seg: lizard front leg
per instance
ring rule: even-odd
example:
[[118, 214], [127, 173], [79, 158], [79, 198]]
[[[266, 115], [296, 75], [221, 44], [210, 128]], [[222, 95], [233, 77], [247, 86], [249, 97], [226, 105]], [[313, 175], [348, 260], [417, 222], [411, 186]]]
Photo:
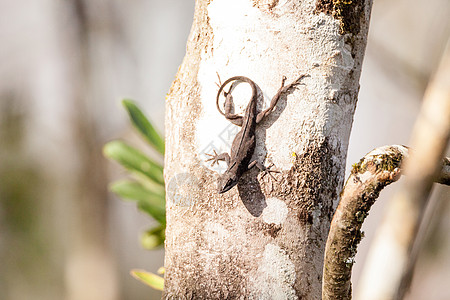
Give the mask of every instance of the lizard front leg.
[[271, 170], [271, 169], [274, 165], [273, 163], [266, 167], [262, 164], [259, 162], [255, 160], [249, 164], [248, 169], [252, 169], [255, 165], [263, 174], [262, 176], [266, 176], [264, 175], [268, 174], [276, 181], [276, 178], [270, 173], [280, 173], [279, 171], [275, 170]]
[[291, 83], [287, 85], [285, 85], [286, 78], [287, 77], [283, 76], [281, 86], [274, 97], [273, 97], [269, 106], [270, 107], [265, 110], [264, 110], [257, 115], [256, 119], [256, 123], [260, 123], [264, 117], [270, 114], [273, 110], [277, 103], [281, 97], [281, 95], [287, 91], [294, 86], [298, 84], [300, 80], [309, 75], [301, 75], [301, 76]]
[[220, 160], [221, 161], [225, 161], [228, 167], [230, 161], [230, 157], [228, 153], [224, 152], [225, 153], [217, 154], [217, 153], [214, 149], [214, 155], [212, 154], [204, 153], [212, 158], [210, 158], [204, 161], [207, 161], [205, 162], [212, 161], [211, 166], [214, 166], [214, 164], [218, 164]]

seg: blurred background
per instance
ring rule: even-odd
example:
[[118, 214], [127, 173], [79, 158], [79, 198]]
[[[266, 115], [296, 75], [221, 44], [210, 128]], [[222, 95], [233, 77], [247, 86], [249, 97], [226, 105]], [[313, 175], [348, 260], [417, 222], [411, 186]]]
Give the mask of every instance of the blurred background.
[[[114, 0], [24, 1], [0, 0], [0, 299], [11, 300], [38, 299], [60, 299], [79, 300], [158, 299], [160, 294], [129, 276], [129, 269], [139, 268], [154, 272], [163, 264], [163, 250], [146, 251], [140, 246], [139, 235], [153, 223], [147, 216], [137, 211], [135, 203], [121, 201], [107, 190], [108, 183], [125, 175], [123, 169], [102, 157], [102, 146], [111, 139], [122, 138], [142, 149], [149, 149], [132, 130], [124, 109], [119, 105], [122, 98], [135, 99], [160, 132], [164, 132], [164, 107], [165, 97], [185, 53], [185, 46], [193, 17], [194, 1], [178, 0], [142, 0], [122, 1]], [[418, 113], [425, 88], [437, 65], [444, 47], [450, 35], [450, 0], [376, 0], [374, 4], [368, 45], [362, 73], [360, 96], [350, 142], [347, 169], [373, 148], [388, 144], [408, 144], [410, 131]], [[450, 299], [450, 291], [447, 287], [450, 277], [450, 188], [435, 186], [429, 208], [433, 221], [427, 229], [427, 243], [420, 256], [411, 293], [408, 299]], [[373, 234], [383, 215], [384, 206], [395, 189], [395, 184], [384, 190], [364, 226], [366, 237], [360, 245], [352, 281], [358, 285], [358, 276]]]

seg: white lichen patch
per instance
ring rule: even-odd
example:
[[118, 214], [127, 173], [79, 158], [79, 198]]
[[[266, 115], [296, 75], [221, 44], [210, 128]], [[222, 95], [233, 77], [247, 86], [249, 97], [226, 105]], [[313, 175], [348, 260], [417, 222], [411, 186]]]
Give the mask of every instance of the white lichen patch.
[[371, 173], [373, 172], [367, 171], [363, 173], [358, 175], [358, 178], [361, 182], [366, 183], [368, 181], [372, 181], [374, 176], [375, 175]]
[[286, 204], [281, 200], [276, 198], [268, 198], [266, 201], [267, 207], [263, 210], [262, 217], [263, 221], [269, 224], [281, 225], [285, 220], [288, 214], [288, 208]]
[[284, 250], [278, 246], [273, 244], [266, 244], [263, 254], [262, 260], [258, 269], [258, 276], [254, 277], [252, 281], [258, 291], [258, 299], [297, 299], [293, 286], [296, 278], [295, 268], [294, 264]]
[[[221, 161], [219, 165], [211, 166], [211, 164], [204, 161], [211, 157], [206, 154], [214, 154], [214, 150], [219, 154], [225, 152], [230, 153], [231, 146], [232, 142], [240, 127], [233, 124], [222, 115], [216, 108], [216, 97], [218, 89], [217, 84], [211, 83], [211, 85], [202, 87], [202, 102], [204, 110], [202, 115], [199, 119], [196, 134], [197, 149], [201, 160], [209, 168], [221, 174], [226, 168], [226, 164]], [[243, 115], [246, 107], [251, 97], [251, 87], [246, 83], [242, 83], [235, 86], [233, 90], [233, 94], [234, 112]], [[220, 102], [221, 108], [223, 112], [224, 97], [220, 97]], [[216, 74], [216, 82], [219, 81]], [[221, 78], [222, 82], [225, 80]], [[225, 89], [228, 91], [228, 87]]]
[[322, 214], [321, 207], [323, 205], [319, 204], [319, 208], [315, 209], [312, 211], [313, 225], [315, 226], [319, 226], [321, 223], [321, 218]]
[[227, 247], [226, 245], [226, 241], [230, 234], [228, 230], [222, 225], [218, 223], [212, 222], [208, 222], [205, 226], [203, 233], [204, 240], [206, 241], [206, 248], [213, 251], [220, 251]]
[[[239, 129], [217, 112], [215, 101], [219, 73], [222, 82], [233, 76], [247, 76], [257, 84], [264, 96], [264, 103], [258, 105], [259, 109], [267, 107], [280, 86], [282, 76], [287, 76], [287, 82], [292, 82], [304, 73], [308, 75], [280, 101], [274, 113], [261, 123], [257, 128], [257, 145], [254, 158], [260, 161], [266, 158], [275, 164], [277, 170], [289, 170], [292, 166], [292, 152], [299, 152], [304, 145], [321, 136], [340, 136], [341, 132], [350, 132], [351, 123], [346, 116], [352, 110], [338, 105], [329, 105], [330, 100], [339, 97], [341, 84], [355, 65], [350, 49], [338, 33], [340, 22], [331, 16], [323, 14], [311, 14], [309, 10], [316, 5], [314, 0], [305, 1], [292, 13], [292, 4], [287, 1], [279, 1], [268, 14], [267, 9], [255, 6], [253, 0], [215, 0], [210, 2], [207, 8], [212, 34], [212, 45], [203, 52], [199, 63], [198, 80], [200, 84], [200, 100], [203, 108], [196, 124], [196, 146], [202, 160], [208, 158], [203, 153], [220, 152], [229, 152], [232, 140]], [[248, 102], [250, 93], [239, 94], [237, 90], [233, 94], [236, 106], [235, 111], [241, 113]], [[226, 168], [223, 163], [216, 171], [221, 172]], [[305, 14], [302, 18], [296, 14]]]
[[389, 154], [389, 155], [395, 151], [398, 151], [403, 157], [407, 157], [408, 155], [408, 150], [405, 146], [399, 145], [388, 145], [386, 146], [379, 147], [369, 152], [365, 157], [365, 159], [370, 160], [377, 156]]

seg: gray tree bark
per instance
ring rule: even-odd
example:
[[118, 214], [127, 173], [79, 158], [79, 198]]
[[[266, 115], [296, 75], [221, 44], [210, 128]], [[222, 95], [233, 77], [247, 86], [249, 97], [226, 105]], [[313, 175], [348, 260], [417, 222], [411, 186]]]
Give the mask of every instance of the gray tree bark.
[[[366, 42], [371, 5], [372, 1], [279, 1], [197, 0], [193, 25], [187, 46], [187, 53], [167, 98], [166, 115], [166, 148], [165, 175], [167, 194], [166, 266], [164, 299], [320, 299], [324, 247], [335, 205], [342, 187], [348, 142], [359, 88], [359, 80]], [[253, 159], [272, 164], [282, 173], [276, 175], [276, 181], [269, 176], [262, 177], [254, 170], [247, 172], [236, 187], [220, 196], [216, 188], [217, 170], [204, 163], [205, 155], [214, 149], [218, 152], [228, 152], [237, 129], [221, 116], [215, 106], [217, 74], [224, 80], [235, 75], [246, 75], [258, 84], [260, 95], [259, 109], [266, 106], [279, 87], [282, 76], [287, 76], [289, 82], [306, 73], [310, 76], [282, 98], [274, 113], [257, 127], [257, 147]], [[233, 93], [237, 114], [242, 112], [250, 98], [250, 89], [242, 83]]]

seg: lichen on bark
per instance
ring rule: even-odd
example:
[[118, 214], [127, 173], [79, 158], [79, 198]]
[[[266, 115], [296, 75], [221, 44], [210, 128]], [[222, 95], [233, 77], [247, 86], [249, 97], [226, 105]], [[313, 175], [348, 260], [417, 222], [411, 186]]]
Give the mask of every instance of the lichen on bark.
[[340, 34], [349, 34], [356, 35], [359, 33], [362, 21], [365, 20], [364, 9], [366, 0], [320, 0], [316, 2], [315, 14], [324, 13], [332, 16], [340, 21]]

